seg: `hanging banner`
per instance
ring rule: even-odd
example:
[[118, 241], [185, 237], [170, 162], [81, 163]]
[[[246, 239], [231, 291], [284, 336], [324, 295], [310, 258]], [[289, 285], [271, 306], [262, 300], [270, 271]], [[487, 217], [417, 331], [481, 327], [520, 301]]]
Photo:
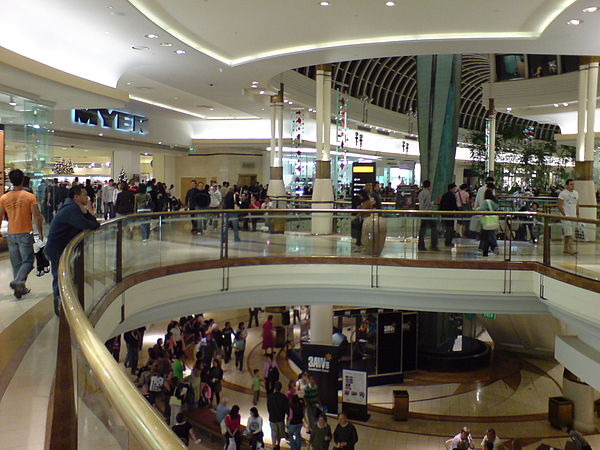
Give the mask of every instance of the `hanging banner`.
[[319, 391], [321, 404], [326, 408], [327, 413], [338, 414], [338, 388], [339, 366], [339, 346], [311, 344], [302, 344], [302, 352], [303, 366], [304, 370], [308, 372], [309, 377], [315, 377]]
[[368, 377], [366, 371], [360, 371], [344, 369], [342, 372], [342, 410], [347, 414], [350, 419], [364, 421], [368, 420]]

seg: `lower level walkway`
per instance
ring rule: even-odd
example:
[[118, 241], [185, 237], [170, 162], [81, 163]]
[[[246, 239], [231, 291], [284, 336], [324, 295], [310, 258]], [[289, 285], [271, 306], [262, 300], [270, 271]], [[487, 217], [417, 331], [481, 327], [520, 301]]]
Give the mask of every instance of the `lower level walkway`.
[[[497, 353], [493, 367], [488, 370], [459, 374], [438, 374], [419, 371], [407, 378], [404, 384], [369, 388], [370, 420], [365, 423], [356, 422], [360, 439], [357, 449], [383, 448], [388, 449], [445, 449], [444, 441], [454, 435], [466, 424], [470, 427], [474, 436], [480, 440], [487, 428], [494, 427], [501, 438], [508, 440], [509, 448], [537, 449], [541, 443], [563, 448], [567, 438], [566, 432], [552, 429], [547, 419], [548, 397], [561, 395], [562, 367], [553, 360], [524, 357], [508, 353]], [[264, 359], [261, 347], [261, 328], [252, 327], [249, 331], [244, 371], [235, 370], [233, 361], [224, 365], [224, 389], [221, 398], [227, 398], [230, 406], [236, 404], [241, 407], [242, 423], [246, 421], [252, 404], [251, 375], [254, 368], [262, 372]], [[410, 393], [411, 418], [406, 422], [397, 422], [392, 419], [389, 400], [393, 389], [407, 389]], [[228, 320], [233, 325], [248, 319], [246, 310], [205, 313], [205, 318], [213, 318], [221, 326]], [[278, 358], [284, 390], [289, 379], [295, 379], [300, 370], [282, 354]], [[165, 335], [167, 323], [153, 324], [145, 334], [145, 349], [154, 344], [157, 338]], [[264, 421], [265, 442], [271, 443], [264, 387], [258, 406], [259, 412]], [[600, 435], [588, 436], [591, 446], [600, 445]], [[328, 422], [334, 427], [337, 421], [331, 417]], [[267, 315], [261, 314], [261, 324]]]

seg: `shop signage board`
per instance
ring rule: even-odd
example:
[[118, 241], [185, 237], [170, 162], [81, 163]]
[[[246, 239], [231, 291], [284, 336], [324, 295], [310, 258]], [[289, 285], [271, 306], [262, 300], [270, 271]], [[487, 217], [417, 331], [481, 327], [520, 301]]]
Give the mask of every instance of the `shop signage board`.
[[302, 357], [304, 370], [308, 372], [309, 376], [314, 376], [316, 380], [319, 390], [321, 403], [326, 409], [327, 413], [338, 414], [338, 388], [339, 366], [339, 347], [330, 345], [306, 344], [302, 344]]
[[110, 129], [121, 132], [143, 135], [148, 134], [148, 119], [145, 117], [121, 111], [108, 109], [72, 109], [72, 122], [76, 124], [106, 129]]
[[368, 376], [366, 371], [361, 371], [345, 369], [342, 372], [342, 410], [347, 414], [350, 419], [364, 421], [368, 420]]
[[376, 169], [374, 161], [369, 163], [354, 162], [352, 165], [352, 197], [358, 195], [358, 192], [364, 188], [365, 184], [370, 183], [374, 183], [376, 180]]
[[377, 359], [377, 373], [381, 374], [397, 372], [401, 372], [402, 362], [402, 330], [403, 312], [389, 312], [378, 314]]

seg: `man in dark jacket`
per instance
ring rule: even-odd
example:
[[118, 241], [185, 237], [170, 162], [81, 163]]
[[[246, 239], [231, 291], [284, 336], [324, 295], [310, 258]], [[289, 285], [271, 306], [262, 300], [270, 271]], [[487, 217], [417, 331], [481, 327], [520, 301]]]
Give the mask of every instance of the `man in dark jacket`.
[[274, 449], [280, 449], [280, 440], [285, 437], [285, 418], [286, 414], [289, 414], [288, 398], [281, 392], [282, 386], [281, 382], [275, 382], [274, 391], [268, 395], [267, 402], [267, 407], [269, 415], [269, 418]]
[[74, 185], [70, 190], [70, 197], [66, 199], [62, 206], [57, 212], [51, 224], [44, 252], [51, 264], [53, 279], [52, 283], [54, 299], [54, 307], [56, 315], [59, 316], [60, 310], [59, 304], [58, 277], [58, 264], [63, 251], [72, 239], [83, 230], [92, 229], [97, 229], [100, 225], [94, 215], [94, 209], [88, 198], [87, 192], [82, 185]]
[[[448, 186], [448, 191], [444, 194], [442, 196], [440, 201], [439, 210], [444, 211], [454, 211], [458, 210], [456, 199], [456, 193], [457, 187], [455, 183], [450, 183]], [[454, 234], [454, 219], [450, 216], [442, 216], [443, 225], [445, 230], [445, 247], [452, 247], [454, 246], [452, 242]]]

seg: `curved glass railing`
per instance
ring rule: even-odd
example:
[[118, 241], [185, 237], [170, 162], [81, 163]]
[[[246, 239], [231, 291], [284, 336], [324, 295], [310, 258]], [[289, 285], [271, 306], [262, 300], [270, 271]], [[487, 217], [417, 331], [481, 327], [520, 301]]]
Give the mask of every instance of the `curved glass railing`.
[[[258, 210], [202, 210], [131, 215], [104, 223], [96, 232], [81, 233], [66, 249], [60, 264], [60, 285], [62, 306], [72, 334], [77, 366], [78, 438], [80, 442], [97, 442], [100, 435], [109, 445], [127, 448], [137, 445], [143, 449], [184, 448], [154, 408], [149, 405], [97, 336], [89, 317], [98, 315], [97, 307], [112, 289], [130, 276], [161, 267], [236, 258], [283, 257], [361, 258], [365, 263], [376, 265], [385, 258], [421, 260], [424, 265], [452, 261], [477, 261], [478, 267], [494, 260], [494, 268], [501, 268], [501, 262], [535, 262], [595, 280], [600, 280], [600, 247], [598, 243], [599, 221], [532, 212], [505, 212], [382, 210], [314, 209], [292, 205], [286, 209]], [[486, 234], [496, 236], [497, 251], [490, 250], [488, 257], [480, 256], [479, 243], [474, 232], [482, 227], [482, 217], [498, 226]], [[433, 251], [432, 230], [437, 230], [437, 251]], [[419, 243], [419, 234], [426, 230], [425, 240]], [[565, 245], [564, 234], [572, 236]]]

